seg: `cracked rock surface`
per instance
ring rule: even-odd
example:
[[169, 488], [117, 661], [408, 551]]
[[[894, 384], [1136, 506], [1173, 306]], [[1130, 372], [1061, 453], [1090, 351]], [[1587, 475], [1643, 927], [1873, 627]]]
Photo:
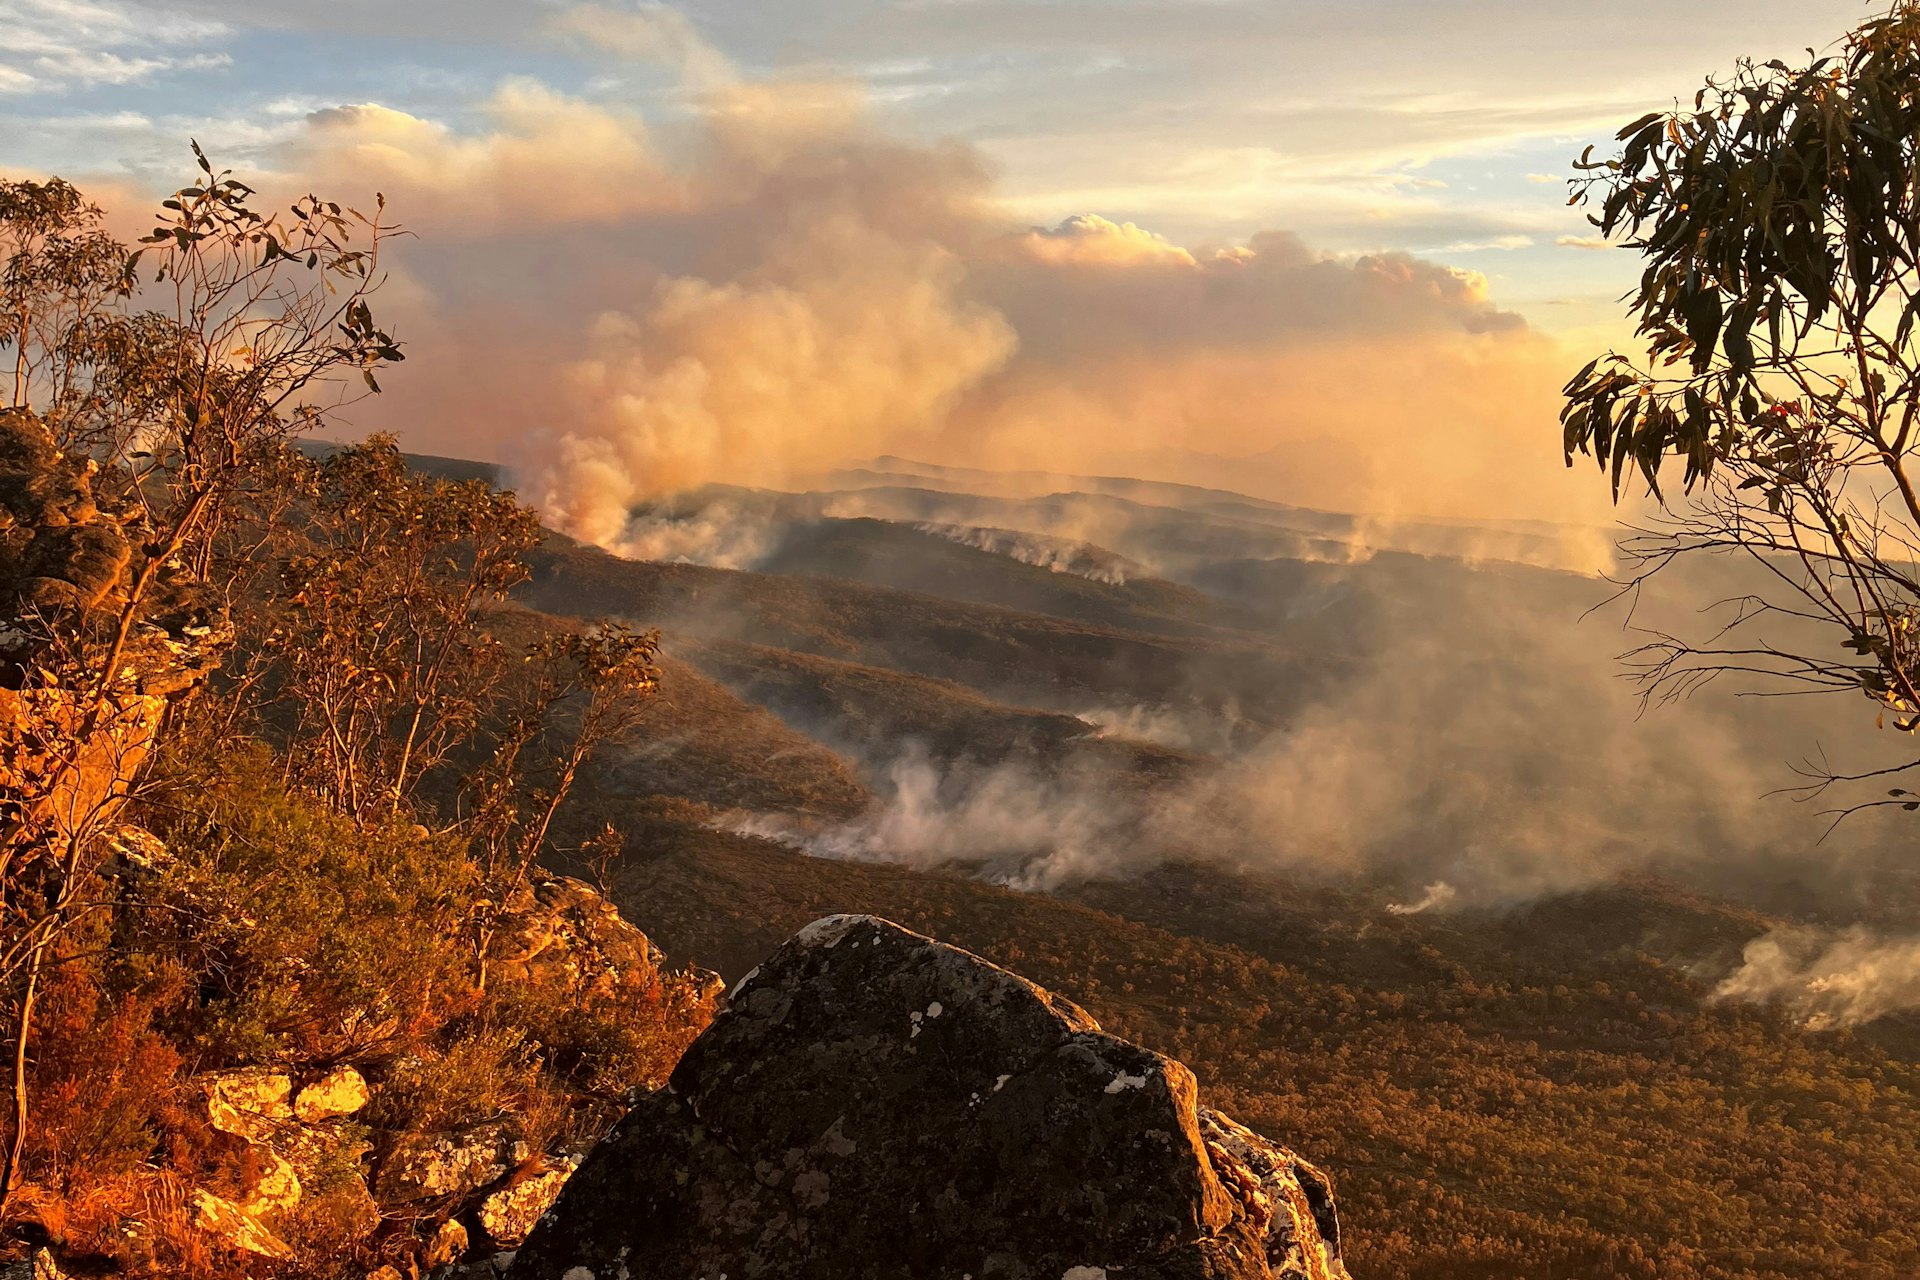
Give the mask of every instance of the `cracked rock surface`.
[[993, 964], [871, 916], [835, 916], [806, 927], [735, 988], [727, 1008], [689, 1050], [666, 1088], [647, 1096], [588, 1157], [516, 1258], [512, 1280], [637, 1280], [642, 1277], [890, 1277], [963, 1280], [1202, 1280], [1342, 1280], [1337, 1222], [1326, 1176], [1288, 1151], [1197, 1105], [1195, 1078], [1182, 1064], [1107, 1034], [1080, 1008]]

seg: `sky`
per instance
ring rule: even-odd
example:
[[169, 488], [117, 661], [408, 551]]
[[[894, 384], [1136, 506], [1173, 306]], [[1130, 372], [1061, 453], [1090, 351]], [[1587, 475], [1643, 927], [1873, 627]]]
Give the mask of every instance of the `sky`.
[[0, 0], [0, 173], [73, 177], [117, 210], [181, 183], [187, 137], [267, 189], [380, 187], [412, 231], [388, 301], [431, 372], [408, 375], [367, 424], [396, 427], [416, 446], [492, 454], [524, 468], [532, 491], [581, 529], [613, 528], [624, 502], [721, 476], [766, 483], [867, 451], [908, 450], [957, 462], [1127, 469], [1390, 514], [1599, 519], [1593, 484], [1563, 479], [1552, 424], [1557, 383], [1601, 346], [1624, 338], [1617, 300], [1635, 278], [1633, 254], [1604, 246], [1565, 197], [1572, 156], [1744, 56], [1792, 58], [1872, 14], [1859, 0], [1532, 0], [782, 0], [781, 4], [349, 0], [297, 5], [220, 0]]

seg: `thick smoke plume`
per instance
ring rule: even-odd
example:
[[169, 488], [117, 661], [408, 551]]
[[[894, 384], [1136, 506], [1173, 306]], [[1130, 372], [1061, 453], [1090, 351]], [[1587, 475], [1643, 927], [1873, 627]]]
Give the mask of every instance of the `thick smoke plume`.
[[[1501, 904], [1653, 872], [1736, 892], [1776, 872], [1807, 876], [1838, 897], [1884, 846], [1890, 821], [1880, 812], [1859, 815], [1835, 829], [1822, 807], [1771, 794], [1802, 780], [1791, 767], [1863, 713], [1844, 701], [1752, 699], [1731, 684], [1709, 688], [1684, 704], [1644, 707], [1616, 658], [1636, 641], [1619, 605], [1582, 619], [1582, 611], [1604, 597], [1605, 584], [1567, 575], [1383, 557], [1341, 570], [1299, 597], [1319, 600], [1320, 612], [1294, 619], [1291, 632], [1321, 653], [1353, 655], [1351, 673], [1246, 752], [1232, 757], [1161, 816], [1164, 840], [1298, 873], [1389, 873], [1410, 886], [1445, 881], [1459, 906]], [[1905, 745], [1869, 731], [1832, 748], [1850, 766], [1881, 766]], [[1694, 583], [1672, 596], [1657, 587], [1640, 597], [1636, 624], [1692, 609]]]
[[[1396, 887], [1391, 907], [1405, 914], [1494, 907], [1651, 873], [1729, 893], [1796, 879], [1821, 886], [1821, 909], [1862, 909], [1897, 818], [1875, 811], [1833, 829], [1818, 805], [1767, 794], [1798, 780], [1790, 766], [1845, 721], [1848, 704], [1741, 698], [1733, 687], [1711, 689], [1682, 706], [1644, 708], [1615, 658], [1635, 640], [1618, 607], [1581, 619], [1610, 589], [1590, 576], [1386, 554], [1352, 562], [1256, 561], [1242, 591], [1286, 651], [1315, 655], [1312, 684], [1256, 713], [1233, 696], [1238, 664], [1210, 670], [1189, 659], [1190, 699], [1087, 702], [1061, 706], [1091, 726], [1088, 741], [1154, 743], [1196, 758], [1193, 767], [1143, 790], [1121, 762], [1062, 771], [1013, 758], [985, 771], [890, 756], [897, 744], [869, 744], [866, 763], [883, 807], [847, 828], [795, 838], [818, 853], [932, 864], [987, 859], [1003, 879], [1049, 885], [1080, 878], [1129, 875], [1159, 859], [1196, 858], [1312, 879], [1360, 880]], [[1691, 608], [1702, 584], [1688, 582], [1642, 596], [1637, 623]], [[1868, 732], [1844, 762], [1869, 767], [1903, 744]], [[1030, 690], [985, 688], [1017, 706]], [[802, 726], [831, 737], [839, 726]]]
[[665, 513], [642, 509], [631, 512], [615, 537], [601, 540], [608, 549], [625, 558], [699, 564], [721, 568], [751, 570], [758, 567], [779, 545], [781, 532], [766, 513], [736, 503], [721, 501], [703, 505], [699, 511], [686, 514]]
[[416, 356], [360, 425], [397, 427], [416, 449], [506, 460], [552, 519], [579, 536], [618, 546], [633, 503], [707, 482], [778, 484], [796, 473], [889, 450], [954, 462], [1153, 474], [1390, 516], [1599, 516], [1598, 488], [1561, 475], [1552, 421], [1558, 384], [1577, 361], [1492, 301], [1481, 278], [1400, 254], [1334, 259], [1279, 231], [1225, 247], [1179, 246], [1142, 228], [1071, 210], [1045, 230], [1019, 225], [996, 204], [988, 165], [967, 146], [898, 137], [871, 114], [859, 86], [745, 78], [663, 7], [634, 14], [586, 5], [556, 18], [555, 37], [596, 47], [624, 75], [678, 76], [678, 93], [634, 100], [578, 99], [526, 78], [501, 85], [480, 128], [458, 129], [369, 103], [317, 112], [285, 154], [286, 182], [333, 191], [377, 187], [416, 235], [383, 302]]

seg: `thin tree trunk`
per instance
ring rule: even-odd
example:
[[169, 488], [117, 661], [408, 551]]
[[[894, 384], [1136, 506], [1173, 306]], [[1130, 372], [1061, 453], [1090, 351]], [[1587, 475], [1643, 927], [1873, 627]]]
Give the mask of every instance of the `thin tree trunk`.
[[0, 1216], [4, 1213], [17, 1186], [27, 1140], [30, 1110], [27, 1077], [28, 1045], [38, 985], [47, 940], [43, 928], [42, 937], [29, 952], [26, 978], [15, 1028], [15, 1043], [10, 1082], [13, 1123], [13, 1132], [0, 1169]]

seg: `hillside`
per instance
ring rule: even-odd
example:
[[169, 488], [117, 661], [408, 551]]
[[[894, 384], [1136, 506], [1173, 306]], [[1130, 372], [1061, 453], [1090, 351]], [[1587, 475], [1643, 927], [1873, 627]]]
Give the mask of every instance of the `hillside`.
[[532, 556], [535, 578], [517, 594], [526, 605], [559, 615], [597, 616], [611, 610], [630, 620], [705, 641], [741, 641], [963, 684], [998, 700], [1057, 710], [1113, 702], [1171, 704], [1232, 713], [1257, 725], [1275, 725], [1339, 666], [1245, 633], [1220, 631], [1182, 638], [1090, 622], [1081, 612], [1058, 616], [828, 578], [792, 577], [687, 564], [627, 560], [554, 536]]
[[[615, 889], [625, 909], [670, 951], [735, 977], [808, 918], [841, 910], [877, 913], [1005, 963], [1083, 1003], [1111, 1028], [1191, 1062], [1207, 1096], [1323, 1157], [1342, 1189], [1354, 1274], [1369, 1277], [1906, 1277], [1920, 1264], [1919, 1204], [1904, 1173], [1920, 1155], [1920, 1032], [1903, 1017], [1814, 1035], [1775, 1010], [1709, 999], [1748, 942], [1787, 915], [1805, 920], [1903, 919], [1909, 877], [1818, 876], [1797, 828], [1776, 820], [1762, 839], [1744, 796], [1710, 797], [1694, 739], [1609, 728], [1604, 768], [1586, 764], [1596, 730], [1618, 708], [1608, 623], [1568, 632], [1606, 591], [1590, 577], [1514, 562], [1386, 550], [1303, 551], [1299, 536], [1352, 538], [1355, 529], [1211, 492], [1165, 494], [1150, 486], [1017, 499], [962, 491], [975, 478], [945, 473], [940, 489], [868, 488], [859, 514], [825, 515], [855, 490], [687, 497], [654, 509], [647, 520], [752, 520], [751, 569], [626, 560], [550, 538], [524, 599], [561, 616], [605, 607], [665, 628], [684, 681], [711, 682], [846, 760], [870, 798], [845, 821], [770, 804], [749, 815], [714, 787], [692, 812], [649, 805], [634, 774], [596, 801], [627, 836]], [[1067, 510], [1116, 517], [1085, 555], [1175, 556], [1180, 583], [1050, 569], [1004, 538], [963, 545], [919, 522], [959, 516], [1041, 538]], [[1304, 733], [1383, 777], [1367, 801], [1324, 796], [1340, 824], [1288, 830], [1241, 792], [1248, 780], [1317, 775], [1290, 744]], [[1447, 911], [1394, 914], [1437, 874], [1486, 877]], [[1266, 850], [1353, 829], [1381, 832], [1373, 848], [1272, 857]], [[1765, 724], [1751, 703], [1711, 705], [1717, 744]], [[1872, 840], [1845, 832], [1819, 856], [1866, 869]], [[1058, 839], [1075, 842], [1065, 874], [1030, 875]], [[1519, 829], [1507, 815], [1545, 806], [1556, 825]], [[1034, 825], [1027, 805], [1056, 807], [1063, 826]], [[1278, 810], [1327, 822], [1293, 795]], [[1550, 528], [1492, 532], [1547, 539]]]
[[[602, 787], [609, 793], [696, 801], [719, 809], [770, 810], [843, 819], [861, 811], [872, 798], [848, 761], [759, 704], [745, 702], [683, 659], [660, 656], [660, 689], [643, 704], [634, 727], [599, 760]], [[489, 630], [512, 643], [526, 647], [540, 637], [576, 627], [577, 623], [514, 607], [492, 617]]]
[[1907, 1277], [1920, 1265], [1920, 1191], [1905, 1174], [1920, 1156], [1920, 1069], [1914, 1057], [1852, 1033], [1807, 1036], [1762, 1010], [1702, 1003], [1708, 984], [1685, 971], [1708, 958], [1725, 964], [1759, 920], [1658, 886], [1623, 887], [1505, 917], [1445, 921], [1381, 916], [1367, 898], [1269, 883], [1257, 898], [1245, 881], [1179, 868], [1139, 882], [1087, 884], [1066, 898], [1013, 893], [962, 875], [804, 858], [772, 844], [710, 832], [653, 830], [634, 839], [617, 887], [626, 911], [669, 950], [738, 977], [792, 928], [829, 911], [876, 912], [1020, 970], [1088, 1007], [1109, 1029], [1184, 1057], [1199, 1074], [1204, 1096], [1323, 1158], [1340, 1189], [1353, 1274], [1383, 1280], [1524, 1276], [1712, 1278]]
[[[1075, 619], [1096, 625], [1194, 640], [1259, 626], [1258, 618], [1201, 591], [1144, 575], [1126, 576], [1115, 561], [1102, 561], [1093, 547], [1085, 572], [1021, 561], [1022, 546], [1009, 542], [1009, 555], [954, 540], [967, 526], [918, 526], [864, 517], [797, 523], [755, 567], [763, 573], [819, 577], [941, 596], [945, 599]], [[1110, 565], [1112, 571], [1101, 578], [1090, 577]]]
[[1098, 769], [1121, 785], [1192, 777], [1200, 762], [1196, 755], [1157, 743], [1108, 733], [1083, 718], [998, 703], [954, 682], [761, 646], [716, 642], [685, 647], [690, 661], [752, 702], [767, 707], [789, 724], [816, 726], [815, 733], [846, 743], [846, 750], [874, 765], [884, 758], [883, 744], [911, 744], [937, 761], [995, 764], [1018, 760], [1050, 773], [1077, 765]]

